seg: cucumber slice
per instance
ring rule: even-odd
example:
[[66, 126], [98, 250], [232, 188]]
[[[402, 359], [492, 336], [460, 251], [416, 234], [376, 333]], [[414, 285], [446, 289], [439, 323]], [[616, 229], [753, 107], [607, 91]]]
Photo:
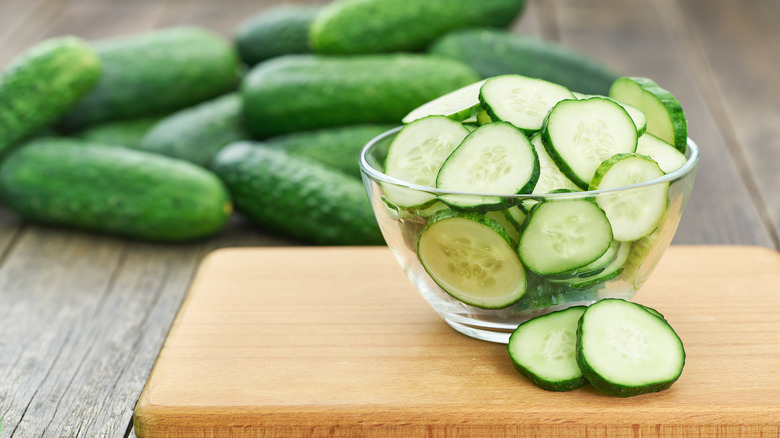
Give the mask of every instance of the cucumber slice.
[[[646, 132], [647, 124], [647, 118], [644, 112], [638, 108], [632, 105], [612, 99], [611, 99], [623, 107], [627, 112], [636, 126], [637, 131], [637, 135], [641, 136]], [[574, 93], [576, 98], [580, 100], [595, 97], [610, 98], [606, 96], [596, 95], [587, 95], [578, 93]]]
[[542, 202], [534, 206], [528, 216], [518, 246], [518, 253], [524, 265], [532, 271], [540, 275], [551, 275], [569, 272], [595, 261], [607, 251], [612, 242], [612, 231], [606, 215], [596, 203], [583, 199], [562, 199]]
[[669, 173], [683, 166], [687, 161], [686, 156], [670, 144], [649, 133], [645, 133], [639, 137], [637, 145], [636, 153], [644, 155], [649, 157], [656, 161], [664, 173]]
[[[596, 197], [596, 202], [606, 213], [611, 225], [615, 239], [621, 241], [634, 241], [648, 235], [654, 231], [664, 215], [668, 199], [668, 181], [644, 186], [624, 192], [614, 192], [601, 194]], [[627, 186], [640, 183], [661, 177], [664, 173], [655, 161], [645, 156], [636, 154], [619, 154], [607, 160], [597, 169], [590, 188], [592, 190], [604, 190]]]
[[443, 115], [457, 121], [464, 121], [477, 114], [481, 109], [479, 98], [479, 89], [486, 80], [484, 80], [471, 84], [441, 96], [424, 104], [408, 113], [402, 120], [402, 123], [407, 124], [427, 116], [434, 115]]
[[[534, 149], [523, 133], [511, 124], [504, 122], [494, 122], [482, 126], [471, 132], [451, 154], [442, 165], [436, 180], [436, 187], [447, 191], [498, 194], [530, 193], [537, 182], [539, 173], [539, 161]], [[480, 207], [484, 209], [499, 209], [511, 202], [499, 196], [484, 196], [454, 194], [438, 196], [442, 201], [454, 207], [468, 209]]]
[[614, 240], [612, 243], [604, 254], [594, 261], [573, 271], [568, 272], [558, 275], [553, 275], [545, 277], [548, 281], [559, 283], [573, 283], [582, 281], [583, 277], [593, 276], [602, 272], [615, 258], [622, 243]]
[[481, 88], [479, 96], [480, 102], [492, 120], [500, 120], [509, 122], [529, 134], [539, 130], [548, 111], [558, 102], [565, 99], [575, 99], [573, 94], [564, 86], [543, 80], [517, 75], [500, 75], [488, 79]]
[[681, 340], [669, 324], [640, 305], [620, 299], [604, 299], [589, 306], [580, 319], [578, 325], [576, 359], [579, 367], [589, 382], [595, 387], [605, 393], [625, 397], [660, 391], [669, 388], [681, 375], [685, 360], [685, 353]]
[[542, 128], [542, 141], [547, 151], [564, 174], [581, 189], [587, 190], [597, 167], [605, 160], [616, 154], [634, 152], [637, 144], [637, 133], [635, 124], [623, 107], [610, 99], [595, 97], [583, 100], [564, 100], [554, 106], [545, 119]]
[[418, 256], [424, 268], [435, 282], [445, 291], [459, 301], [479, 308], [492, 309], [508, 307], [520, 299], [526, 291], [526, 279], [525, 270], [513, 248], [511, 241], [504, 228], [495, 221], [477, 213], [465, 213], [446, 210], [435, 214], [420, 234], [417, 249]]
[[[399, 180], [426, 187], [435, 187], [436, 178], [442, 164], [470, 132], [460, 123], [443, 116], [434, 115], [419, 119], [403, 127], [392, 142], [389, 148], [385, 166], [385, 174]], [[384, 183], [383, 189], [389, 200], [400, 207], [412, 207], [425, 205], [435, 200], [435, 195], [421, 191]]]
[[541, 133], [536, 133], [531, 137], [530, 142], [534, 147], [539, 159], [540, 167], [540, 173], [538, 181], [533, 191], [534, 194], [546, 194], [557, 190], [564, 189], [575, 191], [580, 191], [580, 188], [569, 179], [566, 176], [558, 167], [546, 151], [542, 142]]
[[508, 220], [516, 229], [521, 230], [526, 217], [526, 213], [518, 206], [513, 206], [503, 210], [503, 212]]
[[520, 233], [520, 228], [509, 217], [505, 212], [505, 210], [499, 210], [497, 211], [489, 211], [485, 213], [486, 217], [494, 220], [502, 226], [511, 240], [513, 247], [516, 247], [519, 239]]
[[515, 369], [540, 388], [551, 391], [569, 391], [588, 384], [576, 362], [576, 331], [579, 319], [585, 311], [586, 306], [575, 306], [567, 309], [554, 312], [534, 318], [519, 325], [510, 337], [507, 348]]
[[581, 276], [578, 281], [573, 281], [567, 282], [570, 288], [582, 290], [587, 289], [611, 279], [619, 275], [624, 270], [624, 266], [629, 256], [631, 249], [631, 244], [626, 242], [615, 242], [619, 244], [617, 251], [613, 259], [605, 266], [599, 272], [595, 272], [591, 275], [587, 276]]
[[621, 77], [614, 81], [609, 92], [610, 97], [619, 101], [635, 106], [644, 112], [647, 118], [647, 132], [648, 132], [673, 145], [681, 152], [685, 152], [687, 145], [687, 122], [682, 107], [673, 94], [657, 85], [653, 80], [641, 77]]

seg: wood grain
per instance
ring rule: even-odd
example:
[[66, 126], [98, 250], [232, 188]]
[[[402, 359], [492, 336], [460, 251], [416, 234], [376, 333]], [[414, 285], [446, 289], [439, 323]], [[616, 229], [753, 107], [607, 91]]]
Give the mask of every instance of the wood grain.
[[661, 311], [683, 339], [688, 359], [681, 379], [668, 391], [625, 399], [606, 396], [588, 386], [568, 393], [551, 393], [536, 388], [514, 371], [504, 345], [475, 340], [451, 330], [424, 302], [386, 248], [224, 249], [210, 255], [205, 261], [165, 343], [135, 412], [135, 433], [140, 437], [176, 437], [341, 436], [591, 436], [637, 433], [643, 436], [710, 435], [724, 431], [777, 436], [780, 418], [780, 348], [780, 298], [775, 289], [780, 280], [780, 254], [764, 248], [723, 246], [672, 246], [636, 300]]

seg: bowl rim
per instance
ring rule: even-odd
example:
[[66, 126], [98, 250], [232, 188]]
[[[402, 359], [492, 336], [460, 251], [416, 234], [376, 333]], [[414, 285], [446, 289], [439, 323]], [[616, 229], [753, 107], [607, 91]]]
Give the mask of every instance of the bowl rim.
[[366, 157], [371, 149], [378, 143], [386, 138], [396, 134], [402, 129], [403, 125], [384, 132], [373, 138], [361, 149], [359, 157], [359, 165], [362, 173], [371, 179], [379, 182], [439, 195], [466, 195], [488, 197], [519, 198], [528, 199], [547, 199], [556, 198], [560, 199], [593, 196], [598, 194], [620, 192], [678, 180], [694, 172], [699, 160], [699, 149], [697, 145], [691, 138], [687, 137], [687, 147], [686, 152], [687, 160], [685, 164], [679, 168], [660, 177], [639, 183], [608, 189], [571, 192], [535, 194], [516, 193], [518, 194], [469, 192], [452, 191], [419, 185], [407, 182], [390, 176], [370, 165]]

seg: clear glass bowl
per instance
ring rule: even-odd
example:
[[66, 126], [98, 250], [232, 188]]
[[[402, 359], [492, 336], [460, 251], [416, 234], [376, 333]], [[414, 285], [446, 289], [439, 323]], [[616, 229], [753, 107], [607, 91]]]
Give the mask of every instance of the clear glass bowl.
[[526, 292], [520, 300], [508, 307], [497, 309], [484, 309], [461, 302], [439, 287], [423, 267], [417, 255], [418, 237], [427, 224], [431, 213], [430, 209], [400, 208], [384, 197], [386, 191], [400, 190], [421, 192], [436, 197], [449, 194], [462, 195], [493, 196], [498, 194], [471, 194], [445, 191], [411, 184], [391, 177], [383, 173], [384, 163], [390, 144], [400, 129], [399, 127], [382, 134], [370, 141], [361, 151], [360, 168], [370, 202], [386, 242], [401, 266], [425, 300], [455, 330], [472, 337], [493, 342], [507, 343], [509, 336], [519, 324], [536, 316], [576, 305], [587, 305], [605, 298], [632, 299], [651, 274], [674, 236], [693, 186], [699, 155], [697, 145], [689, 139], [686, 153], [687, 161], [682, 167], [657, 179], [617, 189], [540, 195], [498, 195], [511, 200], [513, 205], [527, 204], [547, 199], [599, 198], [621, 196], [630, 196], [657, 184], [668, 184], [668, 202], [666, 210], [653, 233], [633, 242], [626, 242], [628, 255], [622, 269], [618, 275], [605, 281], [585, 286], [561, 277], [545, 278], [526, 271]]

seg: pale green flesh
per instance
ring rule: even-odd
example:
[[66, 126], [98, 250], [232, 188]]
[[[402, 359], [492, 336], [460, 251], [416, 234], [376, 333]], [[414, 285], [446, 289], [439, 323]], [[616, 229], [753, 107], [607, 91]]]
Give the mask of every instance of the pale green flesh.
[[584, 200], [560, 200], [543, 202], [532, 210], [529, 222], [520, 239], [518, 250], [521, 259], [526, 266], [541, 275], [548, 275], [568, 272], [593, 262], [605, 253], [612, 242], [612, 234], [609, 222], [601, 209], [592, 202]]
[[540, 172], [539, 179], [533, 191], [534, 194], [546, 194], [559, 189], [564, 189], [578, 191], [581, 189], [563, 174], [546, 151], [542, 142], [540, 134], [536, 134], [530, 140], [536, 151], [539, 159], [540, 167]]
[[591, 306], [583, 317], [581, 332], [581, 347], [590, 369], [604, 379], [614, 384], [629, 386], [640, 386], [673, 380], [679, 376], [684, 362], [684, 350], [679, 338], [664, 320], [654, 315], [637, 305], [619, 300], [606, 300]]
[[627, 112], [618, 104], [610, 100], [601, 98], [592, 98], [587, 100], [561, 102], [551, 113], [546, 129], [550, 142], [544, 145], [555, 159], [571, 172], [570, 177], [582, 188], [586, 188], [592, 179], [595, 171], [603, 161], [618, 153], [630, 153], [636, 151], [637, 135], [636, 127]]
[[[606, 214], [611, 224], [615, 240], [624, 241], [633, 241], [650, 234], [655, 229], [665, 213], [668, 195], [668, 181], [625, 191], [604, 193], [597, 196], [596, 201]], [[601, 178], [595, 189], [601, 190], [626, 186], [639, 183], [663, 176], [663, 172], [654, 161], [642, 157], [632, 156], [620, 160], [613, 164]]]
[[489, 79], [483, 86], [480, 92], [480, 98], [484, 106], [489, 107], [489, 112], [500, 120], [506, 121], [526, 131], [536, 131], [540, 129], [544, 118], [549, 110], [558, 102], [565, 99], [574, 99], [574, 95], [566, 88], [560, 85], [537, 79], [516, 75], [504, 75]]
[[[402, 128], [390, 146], [385, 165], [385, 173], [390, 176], [406, 182], [426, 187], [435, 187], [438, 173], [441, 166], [451, 153], [470, 132], [459, 123], [442, 116], [430, 116], [416, 121]], [[394, 203], [402, 207], [411, 207], [425, 204], [435, 199], [435, 195], [424, 192], [390, 184], [384, 184], [383, 188], [387, 197]]]
[[655, 135], [664, 141], [677, 147], [685, 142], [685, 138], [676, 138], [688, 129], [675, 129], [676, 124], [681, 126], [686, 125], [685, 117], [678, 103], [672, 94], [653, 84], [644, 86], [629, 78], [620, 78], [613, 83], [609, 93], [610, 97], [622, 102], [635, 106], [644, 112], [647, 119], [647, 125], [646, 132]]
[[664, 173], [669, 173], [682, 167], [687, 161], [686, 156], [670, 144], [648, 133], [646, 133], [639, 137], [637, 147], [636, 153], [647, 156], [656, 161]]
[[626, 242], [619, 242], [619, 246], [617, 252], [609, 264], [606, 265], [603, 270], [594, 275], [589, 277], [579, 278], [580, 281], [570, 281], [569, 284], [573, 287], [577, 288], [578, 287], [588, 286], [596, 283], [603, 279], [612, 278], [623, 269], [631, 251], [631, 244]]
[[593, 97], [599, 97], [608, 98], [614, 101], [623, 107], [629, 115], [636, 126], [637, 134], [641, 136], [646, 131], [647, 125], [647, 118], [642, 110], [632, 105], [612, 99], [606, 96], [598, 95], [587, 95], [578, 93], [574, 93], [576, 98], [580, 100], [587, 99]]
[[489, 211], [485, 213], [485, 216], [496, 221], [502, 226], [503, 226], [515, 246], [520, 236], [519, 228], [516, 225], [512, 223], [505, 213], [501, 210], [497, 210], [495, 211]]
[[479, 109], [479, 89], [486, 80], [482, 80], [473, 84], [468, 85], [424, 104], [412, 111], [402, 119], [402, 123], [406, 124], [424, 117], [432, 115], [441, 115], [446, 116], [458, 121], [463, 121], [474, 115]]
[[556, 382], [574, 379], [582, 375], [576, 361], [576, 332], [578, 320], [585, 311], [585, 307], [574, 307], [566, 310], [553, 313], [533, 319], [520, 325], [510, 339], [508, 347], [509, 353], [513, 361], [541, 379], [552, 382]]
[[466, 218], [455, 217], [437, 221], [430, 225], [421, 233], [418, 248], [418, 255], [424, 267], [438, 285], [455, 298], [468, 304], [486, 308], [500, 308], [510, 305], [519, 299], [525, 292], [525, 270], [513, 249], [503, 237], [488, 226]]

